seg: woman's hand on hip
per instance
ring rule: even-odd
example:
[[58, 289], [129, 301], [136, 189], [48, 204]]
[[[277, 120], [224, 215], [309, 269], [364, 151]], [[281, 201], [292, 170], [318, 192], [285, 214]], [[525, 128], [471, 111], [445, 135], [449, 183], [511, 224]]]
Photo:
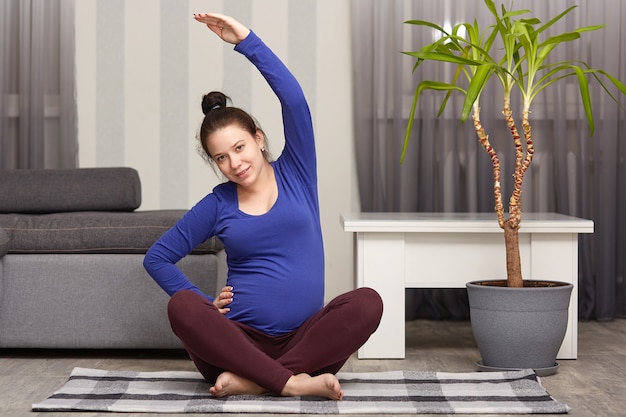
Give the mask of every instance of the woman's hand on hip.
[[231, 309], [227, 306], [232, 303], [234, 295], [233, 291], [233, 287], [229, 286], [225, 286], [214, 300], [213, 303], [218, 309], [220, 313], [224, 314], [228, 313]]
[[238, 44], [246, 38], [250, 32], [248, 28], [230, 16], [214, 13], [197, 13], [193, 15], [197, 21], [206, 24], [208, 28], [219, 36], [223, 41], [233, 44]]

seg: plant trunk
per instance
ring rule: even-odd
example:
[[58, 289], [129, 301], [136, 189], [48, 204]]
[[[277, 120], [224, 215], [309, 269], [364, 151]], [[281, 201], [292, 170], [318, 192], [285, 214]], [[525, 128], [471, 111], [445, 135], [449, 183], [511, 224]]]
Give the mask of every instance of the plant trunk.
[[519, 224], [515, 225], [510, 219], [504, 223], [504, 232], [506, 252], [507, 282], [507, 287], [515, 287], [519, 288], [523, 287], [523, 280], [521, 268], [521, 261], [519, 245]]
[[519, 244], [519, 229], [521, 221], [521, 192], [524, 175], [531, 161], [533, 152], [532, 141], [530, 134], [530, 125], [528, 121], [528, 113], [524, 112], [524, 131], [527, 142], [527, 153], [525, 159], [523, 146], [510, 110], [508, 97], [505, 96], [505, 105], [503, 113], [506, 118], [516, 149], [516, 160], [514, 176], [514, 190], [509, 201], [509, 218], [505, 219], [500, 180], [500, 162], [496, 151], [491, 145], [480, 121], [480, 107], [475, 103], [473, 117], [475, 131], [481, 144], [488, 154], [492, 162], [494, 185], [495, 212], [498, 218], [498, 224], [504, 231], [506, 251], [507, 286], [521, 288], [523, 284]]
[[494, 210], [498, 219], [498, 223], [501, 228], [504, 228], [505, 218], [500, 179], [501, 173], [501, 167], [498, 155], [496, 151], [492, 146], [484, 129], [480, 120], [480, 108], [476, 102], [473, 109], [473, 116], [474, 128], [480, 143], [491, 159], [493, 171], [493, 182], [494, 186], [493, 190], [494, 194]]

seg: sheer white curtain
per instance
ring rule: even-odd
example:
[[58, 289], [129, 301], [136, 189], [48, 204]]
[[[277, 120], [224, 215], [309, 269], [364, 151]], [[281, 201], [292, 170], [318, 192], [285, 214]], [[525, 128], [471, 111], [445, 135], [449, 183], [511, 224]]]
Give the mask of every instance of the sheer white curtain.
[[[453, 98], [443, 116], [435, 117], [442, 97], [438, 93], [426, 94], [420, 101], [408, 154], [403, 165], [398, 163], [413, 91], [420, 79], [438, 79], [451, 68], [435, 65], [425, 66], [412, 74], [414, 60], [400, 52], [415, 50], [432, 41], [433, 31], [402, 23], [411, 19], [421, 19], [451, 25], [476, 19], [480, 22], [490, 21], [482, 0], [446, 0], [432, 1], [398, 0], [353, 0], [353, 31], [356, 150], [362, 211], [473, 212], [491, 212], [493, 206], [491, 164], [480, 146], [470, 123], [459, 123], [461, 97]], [[573, 79], [558, 86], [536, 101], [531, 117], [536, 153], [525, 183], [522, 208], [527, 212], [556, 212], [595, 220], [595, 234], [581, 238], [580, 263], [580, 315], [582, 319], [626, 317], [625, 259], [626, 255], [626, 197], [625, 140], [626, 128], [624, 113], [604, 94], [597, 83], [592, 85], [596, 133], [591, 139], [577, 96], [577, 85]], [[603, 23], [607, 26], [600, 32], [585, 33], [582, 40], [569, 45], [555, 60], [581, 59], [626, 81], [626, 54], [624, 46], [626, 17], [626, 4], [608, 0], [580, 0], [576, 9], [554, 28], [555, 33], [582, 26]], [[407, 295], [409, 304], [408, 317], [462, 318], [467, 316], [464, 291], [412, 291]], [[508, 195], [510, 185], [508, 168], [513, 164], [510, 139], [501, 115], [501, 91], [493, 85], [481, 98], [481, 119], [503, 162], [503, 186]], [[567, 0], [528, 0], [514, 3], [517, 9], [527, 8], [545, 22], [573, 4]]]
[[68, 168], [77, 166], [77, 145], [74, 64], [74, 0], [3, 0], [0, 4], [0, 108], [0, 169]]

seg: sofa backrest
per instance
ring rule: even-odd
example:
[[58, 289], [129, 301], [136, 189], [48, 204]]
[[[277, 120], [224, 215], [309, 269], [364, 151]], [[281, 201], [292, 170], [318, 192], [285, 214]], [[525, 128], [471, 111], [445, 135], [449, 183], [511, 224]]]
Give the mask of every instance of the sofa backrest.
[[45, 169], [39, 170], [0, 170], [0, 213], [50, 213], [80, 211], [133, 211], [141, 205], [141, 187], [139, 175], [135, 169], [126, 167], [108, 168]]

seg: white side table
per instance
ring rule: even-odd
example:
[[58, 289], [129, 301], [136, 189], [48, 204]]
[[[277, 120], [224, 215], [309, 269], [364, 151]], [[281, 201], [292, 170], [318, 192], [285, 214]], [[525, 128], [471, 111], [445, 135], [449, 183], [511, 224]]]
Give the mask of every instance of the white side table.
[[[465, 288], [466, 282], [483, 279], [502, 279], [506, 277], [504, 235], [497, 223], [495, 214], [487, 213], [352, 213], [340, 217], [345, 232], [356, 232], [356, 279], [358, 287], [371, 287], [378, 291], [384, 301], [384, 312], [379, 328], [358, 352], [358, 358], [405, 358], [405, 288]], [[524, 213], [519, 236], [523, 278], [537, 280], [552, 280], [572, 283], [574, 287], [571, 296], [568, 327], [565, 338], [557, 357], [561, 359], [577, 359], [578, 285], [578, 233], [593, 233], [594, 221], [552, 213]]]

